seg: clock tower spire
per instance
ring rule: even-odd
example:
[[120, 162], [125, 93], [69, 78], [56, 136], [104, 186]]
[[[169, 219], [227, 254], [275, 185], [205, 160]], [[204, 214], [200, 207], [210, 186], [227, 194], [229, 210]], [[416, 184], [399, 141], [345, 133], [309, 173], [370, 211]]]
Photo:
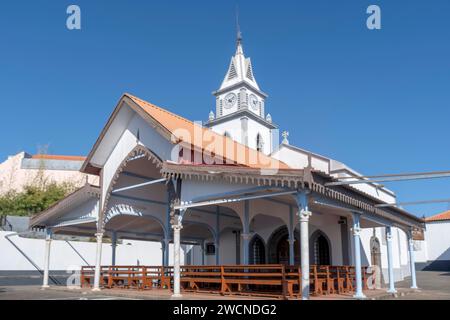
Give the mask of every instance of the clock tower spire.
[[231, 59], [228, 69], [219, 89], [213, 93], [216, 99], [216, 110], [215, 117], [210, 117], [206, 125], [215, 131], [221, 134], [226, 134], [235, 140], [268, 154], [272, 152], [272, 130], [277, 128], [272, 122], [271, 116], [265, 114], [265, 101], [268, 95], [261, 90], [256, 80], [252, 66], [251, 59], [245, 56], [242, 43], [242, 36], [237, 15], [236, 24], [237, 29], [236, 50], [234, 55]]

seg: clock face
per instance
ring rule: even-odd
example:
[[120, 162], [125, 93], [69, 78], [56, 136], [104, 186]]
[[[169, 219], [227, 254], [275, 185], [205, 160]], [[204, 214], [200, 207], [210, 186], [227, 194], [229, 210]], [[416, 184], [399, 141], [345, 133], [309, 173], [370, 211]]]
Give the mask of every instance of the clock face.
[[252, 94], [251, 94], [249, 98], [249, 101], [250, 105], [255, 112], [258, 108], [258, 100], [256, 96]]
[[225, 106], [226, 108], [230, 108], [234, 106], [236, 103], [237, 98], [236, 94], [232, 93], [229, 93], [229, 94], [225, 96]]

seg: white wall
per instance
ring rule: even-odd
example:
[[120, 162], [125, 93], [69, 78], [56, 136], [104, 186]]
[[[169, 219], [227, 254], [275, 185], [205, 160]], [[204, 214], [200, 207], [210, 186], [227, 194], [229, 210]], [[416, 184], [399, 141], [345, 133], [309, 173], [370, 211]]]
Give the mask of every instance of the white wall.
[[[406, 234], [400, 229], [393, 227], [392, 230], [392, 250], [394, 274], [395, 281], [400, 281], [410, 275], [408, 251], [408, 242]], [[379, 227], [375, 229], [375, 235], [378, 239], [380, 243], [381, 259], [381, 267], [382, 269], [384, 282], [388, 283], [388, 267], [387, 248], [385, 232], [385, 228]], [[362, 229], [361, 236], [362, 253], [361, 256], [363, 265], [371, 265], [372, 258], [371, 253], [370, 240], [373, 235], [373, 228]]]
[[78, 171], [72, 170], [53, 170], [47, 169], [44, 160], [42, 162], [42, 168], [38, 169], [30, 169], [20, 167], [25, 156], [25, 152], [21, 152], [13, 156], [7, 157], [9, 158], [0, 164], [0, 195], [12, 190], [19, 192], [23, 191], [23, 187], [33, 183], [42, 174], [42, 181], [61, 183], [70, 181], [76, 187], [84, 186], [87, 177], [90, 184], [98, 185], [100, 177], [91, 175], [84, 174]]
[[[130, 240], [123, 240], [123, 244], [118, 245], [116, 249], [116, 265], [134, 265], [138, 263], [141, 265], [161, 265], [162, 260], [161, 245], [159, 242], [149, 242]], [[51, 245], [50, 270], [66, 270], [71, 266], [81, 266], [86, 264], [83, 260], [71, 247], [67, 242], [59, 240], [53, 240]], [[0, 259], [0, 270], [35, 270], [34, 266], [4, 237], [14, 232], [10, 232], [0, 231], [0, 250], [2, 254], [2, 259]], [[17, 236], [9, 237], [28, 257], [43, 270], [44, 259], [45, 240], [24, 238]], [[70, 243], [90, 265], [95, 265], [96, 246], [96, 242], [88, 242], [70, 241]], [[111, 243], [103, 244], [102, 253], [102, 265], [111, 265]]]
[[440, 260], [450, 260], [450, 221], [437, 221], [435, 222], [427, 222], [426, 227], [425, 235], [425, 239], [427, 244], [427, 261]]
[[[248, 142], [248, 146], [253, 149], [257, 149], [256, 139], [258, 132], [262, 137], [264, 144], [263, 149], [263, 153], [267, 154], [271, 153], [273, 147], [272, 134], [272, 130], [266, 127], [265, 126], [249, 117], [248, 118], [248, 129], [247, 134]], [[223, 136], [225, 132], [230, 134], [232, 139], [242, 144], [245, 144], [242, 140], [242, 135], [241, 118], [240, 117], [221, 123], [219, 123], [211, 127], [213, 131]]]

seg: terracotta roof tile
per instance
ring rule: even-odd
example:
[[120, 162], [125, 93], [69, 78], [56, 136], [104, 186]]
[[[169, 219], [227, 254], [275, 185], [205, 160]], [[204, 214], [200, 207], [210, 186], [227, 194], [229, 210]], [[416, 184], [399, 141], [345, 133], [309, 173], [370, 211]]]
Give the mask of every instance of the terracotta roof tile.
[[59, 160], [78, 161], [83, 161], [87, 158], [86, 157], [80, 156], [73, 156], [57, 155], [39, 154], [35, 154], [37, 155], [32, 155], [31, 159], [35, 159], [54, 160]]
[[450, 210], [430, 217], [425, 218], [425, 221], [428, 222], [439, 221], [450, 220]]
[[[208, 151], [214, 151], [215, 158], [223, 158], [227, 163], [231, 162], [236, 165], [241, 165], [253, 168], [266, 169], [291, 169], [287, 164], [248, 147], [229, 138], [218, 134], [209, 129], [159, 107], [145, 101], [130, 94], [124, 94], [128, 97], [167, 130], [177, 139], [184, 141], [186, 135], [192, 137], [191, 142], [195, 148]], [[202, 132], [201, 139], [193, 138], [195, 133]], [[227, 152], [227, 146], [231, 146], [234, 152]]]

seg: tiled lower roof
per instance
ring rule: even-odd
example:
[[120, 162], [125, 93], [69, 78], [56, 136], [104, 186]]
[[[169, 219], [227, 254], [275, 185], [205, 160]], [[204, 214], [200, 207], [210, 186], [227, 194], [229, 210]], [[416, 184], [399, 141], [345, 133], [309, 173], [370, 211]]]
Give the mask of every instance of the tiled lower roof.
[[58, 155], [38, 154], [31, 156], [32, 159], [55, 160], [59, 160], [76, 161], [83, 161], [87, 158], [86, 157], [80, 156], [74, 156]]
[[425, 218], [425, 221], [428, 222], [439, 221], [450, 220], [450, 210], [447, 211], [436, 215], [434, 215], [430, 217]]

